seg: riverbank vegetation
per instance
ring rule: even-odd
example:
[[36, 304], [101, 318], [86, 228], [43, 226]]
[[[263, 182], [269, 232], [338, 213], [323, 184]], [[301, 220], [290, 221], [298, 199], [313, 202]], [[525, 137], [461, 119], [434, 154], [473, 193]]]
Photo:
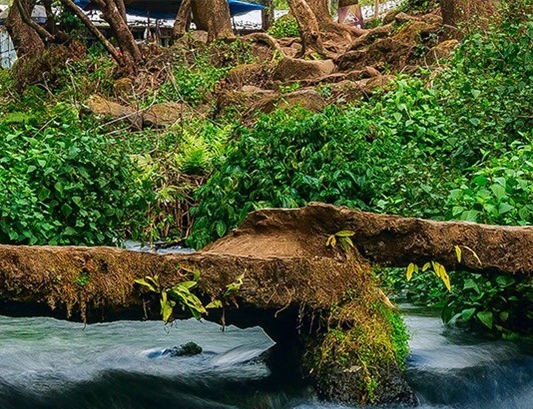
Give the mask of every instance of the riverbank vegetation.
[[[427, 51], [440, 41], [441, 29], [428, 34], [409, 49], [409, 61], [398, 68], [393, 61], [380, 62], [378, 78], [389, 78], [370, 90], [326, 81], [308, 81], [304, 78], [275, 79], [280, 52], [255, 41], [244, 40], [206, 45], [189, 33], [172, 50], [141, 48], [148, 63], [140, 68], [135, 80], [119, 78], [119, 72], [101, 48], [71, 43], [68, 50], [54, 46], [36, 58], [0, 72], [0, 132], [2, 136], [0, 160], [0, 214], [0, 239], [1, 243], [36, 244], [116, 245], [126, 239], [182, 241], [195, 248], [203, 247], [236, 227], [251, 210], [269, 207], [298, 207], [315, 200], [377, 212], [444, 220], [458, 220], [507, 225], [530, 225], [533, 220], [533, 154], [531, 149], [533, 112], [533, 27], [530, 2], [503, 2], [498, 17], [479, 25], [484, 31], [470, 29], [449, 59], [433, 58]], [[452, 294], [430, 276], [419, 275], [407, 284], [402, 271], [383, 273], [383, 281], [396, 291], [442, 309], [445, 321], [466, 323], [510, 338], [533, 329], [533, 317], [526, 307], [533, 301], [531, 280], [505, 276], [484, 276], [462, 272], [451, 273]], [[147, 126], [147, 112], [153, 107], [178, 101], [182, 106], [170, 126]], [[136, 110], [101, 117], [87, 101], [94, 94]], [[304, 109], [301, 102], [282, 104], [299, 92], [319, 98], [323, 105]], [[295, 32], [294, 20], [287, 20], [271, 32], [278, 38]], [[395, 35], [420, 20], [408, 19], [393, 28]], [[423, 7], [426, 17], [434, 3], [410, 1], [410, 6]], [[276, 92], [275, 102], [255, 99]], [[282, 39], [280, 49], [292, 47], [294, 40]]]

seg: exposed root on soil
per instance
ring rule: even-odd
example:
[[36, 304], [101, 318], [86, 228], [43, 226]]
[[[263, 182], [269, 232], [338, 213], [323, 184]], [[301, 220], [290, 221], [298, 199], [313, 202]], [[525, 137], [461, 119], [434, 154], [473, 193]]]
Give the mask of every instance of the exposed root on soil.
[[[262, 42], [268, 45], [276, 50], [281, 56], [285, 56], [283, 50], [278, 42], [275, 38], [270, 35], [266, 33], [251, 33], [241, 38], [245, 41], [249, 40], [257, 42]], [[276, 58], [275, 54], [273, 58]]]

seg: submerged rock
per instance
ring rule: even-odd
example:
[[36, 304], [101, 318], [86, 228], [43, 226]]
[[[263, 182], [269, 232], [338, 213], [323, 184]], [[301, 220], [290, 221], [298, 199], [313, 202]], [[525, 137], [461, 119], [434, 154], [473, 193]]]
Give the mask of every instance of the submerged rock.
[[197, 344], [193, 342], [189, 342], [178, 346], [174, 346], [170, 348], [165, 349], [162, 351], [155, 351], [148, 354], [148, 358], [155, 358], [168, 356], [171, 357], [192, 356], [197, 355], [202, 353], [203, 349]]

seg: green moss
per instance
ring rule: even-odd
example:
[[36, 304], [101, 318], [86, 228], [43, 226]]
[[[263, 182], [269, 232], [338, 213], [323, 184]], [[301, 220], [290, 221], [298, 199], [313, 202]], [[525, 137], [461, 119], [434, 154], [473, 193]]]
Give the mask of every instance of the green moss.
[[409, 347], [408, 342], [410, 337], [403, 319], [399, 313], [384, 307], [384, 313], [388, 320], [392, 328], [391, 341], [392, 342], [396, 361], [399, 367], [404, 370], [406, 365], [406, 361], [409, 354]]
[[[379, 292], [371, 284], [366, 291], [357, 294], [351, 293], [343, 303], [330, 310], [328, 318], [328, 328], [310, 349], [315, 354], [308, 364], [312, 365], [310, 371], [320, 384], [318, 390], [326, 397], [336, 388], [337, 399], [343, 401], [345, 395], [348, 403], [363, 404], [379, 403], [382, 383], [394, 373], [398, 375], [399, 371], [388, 371], [392, 368], [405, 368], [405, 363], [408, 353], [408, 335], [400, 315], [385, 305]], [[342, 390], [349, 387], [358, 389], [355, 395], [351, 389], [351, 397]], [[358, 399], [353, 399], [354, 394]]]

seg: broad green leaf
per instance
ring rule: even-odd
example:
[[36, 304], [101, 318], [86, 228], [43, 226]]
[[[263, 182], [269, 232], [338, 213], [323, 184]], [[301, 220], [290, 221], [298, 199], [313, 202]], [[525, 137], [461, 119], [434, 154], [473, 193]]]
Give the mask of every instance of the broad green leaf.
[[461, 312], [461, 316], [462, 320], [467, 321], [469, 321], [472, 317], [474, 314], [476, 310], [475, 308], [468, 308], [470, 309], [465, 309]]
[[222, 220], [218, 220], [215, 225], [215, 228], [218, 235], [220, 237], [224, 236], [224, 233], [225, 235], [227, 229], [226, 225]]
[[497, 277], [496, 276], [496, 281], [499, 286], [503, 288], [505, 288], [511, 286], [515, 284], [515, 280], [513, 277], [506, 275], [501, 275]]
[[475, 210], [470, 210], [465, 212], [461, 215], [461, 219], [466, 221], [477, 222], [477, 219], [479, 212]]
[[177, 286], [185, 288], [188, 290], [189, 290], [197, 286], [197, 281], [192, 281], [186, 281], [180, 282]]
[[480, 290], [477, 284], [474, 280], [470, 279], [466, 279], [463, 288], [463, 290], [472, 289], [478, 293], [479, 295], [480, 291]]
[[69, 226], [70, 227], [66, 227], [64, 231], [64, 234], [68, 236], [72, 236], [77, 234], [77, 231], [73, 228]]
[[498, 200], [499, 202], [506, 194], [506, 192], [505, 187], [499, 184], [493, 184], [490, 188], [494, 194], [494, 195]]
[[506, 213], [514, 209], [514, 206], [513, 206], [508, 203], [500, 203], [499, 207], [498, 208], [498, 213], [501, 215]]
[[481, 311], [476, 314], [476, 315], [480, 322], [488, 328], [491, 329], [493, 328], [493, 316], [492, 312], [488, 311]]
[[502, 322], [506, 322], [508, 320], [510, 313], [506, 311], [501, 311], [503, 312], [500, 312], [499, 316]]

